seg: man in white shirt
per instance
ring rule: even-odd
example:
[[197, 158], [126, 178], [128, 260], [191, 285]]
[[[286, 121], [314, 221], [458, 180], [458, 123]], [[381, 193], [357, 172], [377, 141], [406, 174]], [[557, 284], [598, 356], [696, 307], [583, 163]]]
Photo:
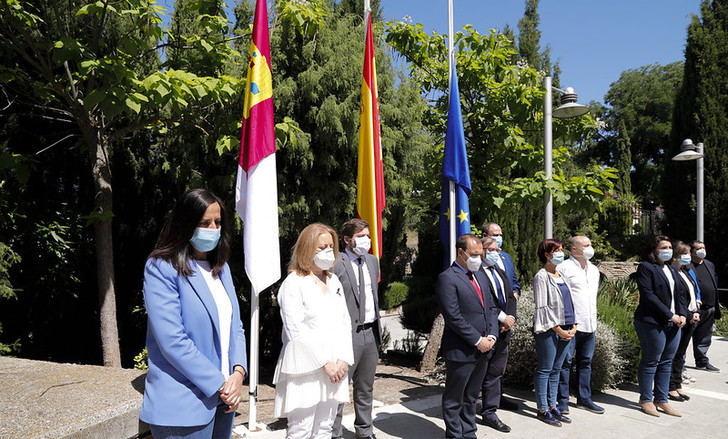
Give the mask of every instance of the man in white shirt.
[[558, 408], [563, 413], [569, 413], [569, 377], [572, 364], [574, 358], [576, 364], [578, 392], [577, 397], [577, 407], [583, 408], [594, 413], [602, 414], [606, 411], [592, 401], [591, 382], [591, 364], [595, 346], [597, 323], [597, 293], [599, 284], [600, 274], [596, 266], [589, 261], [594, 255], [594, 250], [588, 237], [584, 236], [575, 236], [570, 239], [570, 249], [571, 257], [563, 263], [558, 265], [557, 269], [564, 278], [570, 290], [575, 313], [575, 320], [577, 324], [575, 343], [571, 343], [571, 351], [568, 353], [561, 372], [558, 396]]
[[[374, 439], [372, 414], [373, 400], [373, 386], [381, 341], [380, 318], [378, 303], [378, 292], [379, 266], [378, 259], [369, 253], [371, 242], [369, 224], [364, 219], [355, 218], [344, 223], [340, 232], [345, 245], [344, 251], [340, 252], [334, 271], [342, 284], [352, 326], [352, 339], [355, 364], [348, 371], [353, 383], [353, 398], [355, 413], [355, 438], [360, 439]], [[342, 420], [343, 404], [340, 404], [332, 430], [332, 438], [339, 438], [343, 436]]]

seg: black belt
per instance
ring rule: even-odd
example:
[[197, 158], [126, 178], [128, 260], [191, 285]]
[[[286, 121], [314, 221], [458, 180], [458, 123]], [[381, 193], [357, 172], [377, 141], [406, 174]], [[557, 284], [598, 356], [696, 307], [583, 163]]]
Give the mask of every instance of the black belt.
[[375, 326], [375, 322], [370, 322], [372, 323], [367, 323], [360, 325], [357, 326], [357, 332], [369, 329], [374, 327]]

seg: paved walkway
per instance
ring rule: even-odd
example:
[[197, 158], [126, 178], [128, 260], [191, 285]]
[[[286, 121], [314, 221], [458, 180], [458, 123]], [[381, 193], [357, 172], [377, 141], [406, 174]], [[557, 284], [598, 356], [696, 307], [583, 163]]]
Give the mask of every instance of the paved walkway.
[[[672, 403], [684, 416], [680, 418], [663, 415], [659, 418], [653, 418], [639, 411], [637, 390], [635, 384], [594, 396], [594, 400], [606, 408], [606, 414], [598, 415], [572, 407], [570, 416], [574, 423], [559, 428], [549, 426], [534, 419], [536, 411], [533, 392], [524, 391], [506, 392], [521, 405], [517, 412], [498, 411], [501, 419], [512, 427], [512, 433], [504, 434], [484, 426], [479, 426], [477, 438], [521, 438], [546, 437], [555, 439], [562, 438], [587, 438], [591, 439], [618, 438], [690, 437], [699, 438], [728, 438], [728, 339], [715, 337], [709, 353], [712, 363], [721, 369], [720, 374], [688, 368], [688, 373], [697, 379], [695, 383], [683, 387], [692, 398], [689, 402]], [[398, 438], [409, 439], [431, 439], [444, 437], [444, 427], [441, 417], [441, 395], [430, 390], [429, 395], [409, 399], [405, 398], [399, 403], [385, 405], [375, 409], [375, 433], [378, 439]], [[278, 423], [279, 430], [250, 433], [243, 427], [237, 427], [235, 431], [245, 437], [268, 439], [285, 438], [285, 426]], [[353, 414], [344, 416], [345, 438], [353, 438]], [[385, 400], [378, 395], [388, 390], [378, 380], [375, 386], [375, 398]], [[689, 351], [687, 365], [695, 364]]]

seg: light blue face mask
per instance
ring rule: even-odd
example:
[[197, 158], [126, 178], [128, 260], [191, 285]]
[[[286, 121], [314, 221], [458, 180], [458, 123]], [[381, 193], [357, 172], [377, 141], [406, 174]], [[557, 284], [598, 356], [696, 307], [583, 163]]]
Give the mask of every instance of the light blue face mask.
[[486, 254], [485, 262], [490, 266], [494, 266], [498, 264], [500, 257], [499, 253], [496, 251], [488, 251]]
[[554, 265], [558, 265], [564, 262], [564, 253], [562, 252], [553, 252], [552, 255], [551, 261]]
[[691, 255], [689, 254], [684, 254], [680, 256], [679, 261], [680, 265], [685, 266], [691, 263]]
[[201, 252], [209, 252], [217, 247], [221, 234], [221, 228], [217, 228], [215, 229], [198, 227], [189, 241], [192, 246], [197, 250]]
[[661, 249], [663, 250], [659, 250], [658, 256], [661, 261], [666, 262], [671, 260], [673, 255], [673, 250], [671, 249]]
[[493, 238], [497, 244], [499, 248], [502, 248], [503, 241], [503, 237], [501, 236], [494, 236]]

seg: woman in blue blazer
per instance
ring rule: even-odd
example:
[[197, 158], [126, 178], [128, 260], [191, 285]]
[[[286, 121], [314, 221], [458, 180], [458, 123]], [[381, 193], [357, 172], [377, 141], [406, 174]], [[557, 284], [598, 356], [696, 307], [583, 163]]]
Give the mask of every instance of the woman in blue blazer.
[[640, 263], [636, 275], [639, 292], [639, 304], [634, 315], [634, 324], [641, 346], [642, 356], [638, 370], [641, 409], [646, 413], [653, 416], [659, 416], [658, 409], [669, 415], [681, 416], [668, 402], [668, 393], [672, 362], [680, 340], [679, 332], [686, 322], [687, 309], [684, 299], [683, 288], [678, 272], [670, 262], [672, 258], [672, 245], [668, 237], [661, 235], [654, 238], [650, 243], [646, 260]]
[[238, 302], [227, 262], [230, 251], [230, 235], [227, 223], [227, 212], [219, 197], [203, 189], [194, 189], [185, 193], [177, 203], [146, 263], [144, 279], [144, 299], [148, 316], [147, 343], [149, 365], [140, 419], [149, 424], [154, 438], [231, 438], [234, 413], [240, 401], [243, 381], [247, 369], [245, 342]]

